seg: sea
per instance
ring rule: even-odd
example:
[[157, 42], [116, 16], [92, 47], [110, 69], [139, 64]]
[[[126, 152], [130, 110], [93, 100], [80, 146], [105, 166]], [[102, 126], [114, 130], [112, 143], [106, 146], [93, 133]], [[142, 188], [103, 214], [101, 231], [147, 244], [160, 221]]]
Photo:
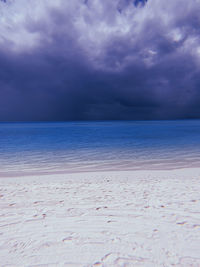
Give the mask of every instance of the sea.
[[94, 171], [142, 170], [171, 169], [195, 167], [200, 167], [200, 120], [176, 120], [172, 121], [95, 121], [53, 122], [10, 123], [0, 123], [0, 177], [29, 175], [38, 174], [49, 174], [83, 172]]

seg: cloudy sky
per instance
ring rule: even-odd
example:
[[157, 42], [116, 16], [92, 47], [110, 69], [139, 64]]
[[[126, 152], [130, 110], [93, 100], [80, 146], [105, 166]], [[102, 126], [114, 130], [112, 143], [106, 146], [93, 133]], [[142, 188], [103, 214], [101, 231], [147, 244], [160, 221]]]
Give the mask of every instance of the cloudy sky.
[[0, 121], [81, 120], [132, 119], [159, 119], [200, 118], [200, 0], [111, 0], [0, 0]]

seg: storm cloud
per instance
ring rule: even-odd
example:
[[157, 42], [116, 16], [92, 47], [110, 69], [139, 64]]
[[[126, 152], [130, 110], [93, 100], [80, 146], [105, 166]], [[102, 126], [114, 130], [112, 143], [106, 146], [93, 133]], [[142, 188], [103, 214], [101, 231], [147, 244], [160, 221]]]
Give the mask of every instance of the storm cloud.
[[123, 0], [75, 0], [71, 1], [61, 0], [9, 0], [0, 2], [0, 121], [80, 120], [135, 119], [159, 119], [200, 118], [200, 0], [187, 1], [179, 0], [170, 0], [166, 1], [158, 0], [139, 1]]

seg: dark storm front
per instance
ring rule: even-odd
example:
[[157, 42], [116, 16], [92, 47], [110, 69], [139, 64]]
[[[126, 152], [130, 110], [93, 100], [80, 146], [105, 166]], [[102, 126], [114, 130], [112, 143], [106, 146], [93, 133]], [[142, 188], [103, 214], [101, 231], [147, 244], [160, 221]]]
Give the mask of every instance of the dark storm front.
[[184, 167], [198, 167], [200, 160], [200, 120], [185, 120], [181, 121], [128, 121], [124, 122], [120, 121], [98, 122], [71, 122], [49, 123], [0, 123], [0, 175], [21, 174], [71, 172], [88, 171], [147, 169], [171, 168]]

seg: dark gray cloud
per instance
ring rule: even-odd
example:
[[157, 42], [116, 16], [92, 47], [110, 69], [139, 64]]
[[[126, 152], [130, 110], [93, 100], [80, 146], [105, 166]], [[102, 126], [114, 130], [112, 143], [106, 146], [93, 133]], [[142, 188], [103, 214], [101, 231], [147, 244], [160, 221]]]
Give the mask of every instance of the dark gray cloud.
[[199, 76], [200, 64], [200, 21], [199, 17], [200, 7], [199, 0], [184, 1], [180, 0], [159, 1], [155, 0], [143, 1], [119, 0], [104, 1], [96, 0], [77, 0], [71, 1], [57, 0], [25, 1], [8, 0], [0, 2], [0, 121], [17, 120], [69, 120], [98, 119], [155, 119], [200, 118], [200, 80]]

